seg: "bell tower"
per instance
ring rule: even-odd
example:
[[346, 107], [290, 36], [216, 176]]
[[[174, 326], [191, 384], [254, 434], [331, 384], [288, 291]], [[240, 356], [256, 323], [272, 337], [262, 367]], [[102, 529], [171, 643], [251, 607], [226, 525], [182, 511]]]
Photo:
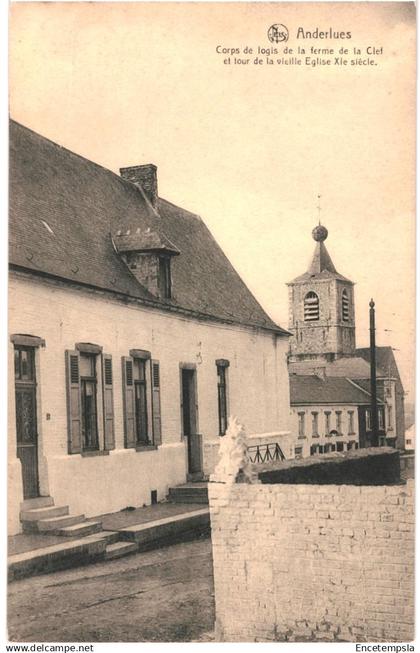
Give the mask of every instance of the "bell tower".
[[312, 230], [312, 236], [316, 243], [314, 254], [307, 272], [288, 283], [289, 293], [289, 330], [293, 335], [290, 339], [289, 361], [296, 361], [308, 359], [322, 359], [333, 360], [339, 357], [355, 354], [355, 332], [354, 283], [337, 272], [324, 243], [328, 236], [328, 231], [321, 223]]

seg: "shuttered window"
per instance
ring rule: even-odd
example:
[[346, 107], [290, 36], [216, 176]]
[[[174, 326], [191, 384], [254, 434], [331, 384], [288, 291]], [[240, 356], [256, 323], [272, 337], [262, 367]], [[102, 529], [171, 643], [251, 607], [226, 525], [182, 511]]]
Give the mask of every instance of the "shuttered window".
[[98, 411], [97, 384], [97, 373], [96, 369], [97, 361], [97, 355], [95, 354], [80, 352], [79, 367], [81, 391], [82, 433], [82, 449], [85, 451], [95, 451], [99, 450]]
[[162, 442], [161, 406], [160, 389], [160, 365], [158, 360], [151, 360], [152, 368], [152, 408], [153, 430], [153, 440], [155, 446], [159, 446]]
[[[68, 432], [68, 453], [73, 454], [87, 452], [109, 451], [115, 448], [114, 423], [112, 356], [108, 354], [94, 353], [77, 349], [65, 351], [67, 398]], [[101, 412], [98, 408], [102, 405], [103, 421], [100, 417]]]
[[113, 381], [112, 358], [111, 354], [103, 354], [102, 359], [102, 364], [103, 368], [102, 372], [103, 388], [103, 406], [104, 428], [104, 450], [111, 450], [115, 448], [115, 432], [114, 419], [113, 396]]
[[78, 351], [66, 350], [65, 355], [66, 383], [67, 389], [67, 413], [68, 435], [68, 454], [76, 454], [81, 452], [82, 448], [81, 406], [81, 393], [79, 367], [80, 356]]
[[315, 321], [319, 320], [319, 299], [316, 293], [311, 291], [305, 296], [304, 303], [304, 321]]
[[123, 399], [124, 427], [124, 444], [126, 448], [135, 447], [136, 443], [135, 426], [135, 404], [133, 378], [133, 359], [130, 357], [122, 357]]
[[122, 357], [123, 387], [124, 431], [124, 444], [126, 448], [142, 448], [153, 445], [157, 446], [161, 444], [160, 380], [160, 369], [158, 361], [150, 359], [150, 353], [132, 349], [129, 357]]

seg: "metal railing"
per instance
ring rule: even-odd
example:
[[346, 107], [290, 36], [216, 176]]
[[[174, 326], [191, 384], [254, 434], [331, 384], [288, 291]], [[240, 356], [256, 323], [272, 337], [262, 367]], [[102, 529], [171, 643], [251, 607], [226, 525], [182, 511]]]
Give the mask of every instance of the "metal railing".
[[267, 443], [265, 444], [261, 444], [250, 446], [248, 448], [248, 458], [251, 463], [264, 463], [277, 461], [286, 459], [281, 448], [278, 443]]

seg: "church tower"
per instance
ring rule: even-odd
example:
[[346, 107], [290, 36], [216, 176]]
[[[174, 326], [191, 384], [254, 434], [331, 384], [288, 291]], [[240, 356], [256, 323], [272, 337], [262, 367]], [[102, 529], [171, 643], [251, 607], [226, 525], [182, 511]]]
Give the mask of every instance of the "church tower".
[[328, 230], [319, 224], [312, 232], [316, 245], [312, 260], [307, 272], [287, 284], [289, 288], [289, 330], [293, 335], [290, 339], [290, 362], [308, 359], [320, 359], [333, 360], [342, 356], [354, 355], [355, 349], [355, 322], [353, 282], [347, 279], [337, 272], [324, 243], [328, 236]]

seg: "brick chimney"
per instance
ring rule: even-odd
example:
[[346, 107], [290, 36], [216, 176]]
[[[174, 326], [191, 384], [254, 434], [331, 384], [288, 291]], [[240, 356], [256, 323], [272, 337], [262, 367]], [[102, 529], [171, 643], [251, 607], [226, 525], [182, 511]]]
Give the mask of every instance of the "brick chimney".
[[157, 175], [157, 167], [153, 164], [144, 164], [146, 165], [133, 166], [120, 169], [120, 175], [125, 179], [130, 181], [141, 188], [151, 203], [154, 208], [156, 208], [158, 196]]

